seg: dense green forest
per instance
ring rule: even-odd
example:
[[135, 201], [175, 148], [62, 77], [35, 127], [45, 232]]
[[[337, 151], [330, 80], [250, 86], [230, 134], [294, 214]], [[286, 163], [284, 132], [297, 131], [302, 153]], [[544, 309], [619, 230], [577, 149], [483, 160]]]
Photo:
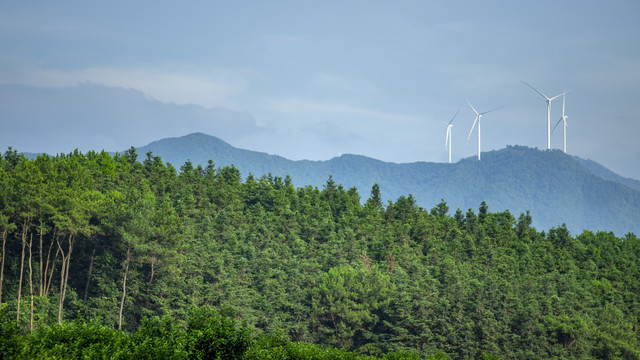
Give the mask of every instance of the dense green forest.
[[150, 152], [173, 164], [182, 164], [189, 159], [195, 165], [206, 166], [209, 159], [214, 158], [217, 165], [222, 167], [234, 165], [243, 174], [251, 173], [258, 177], [270, 173], [283, 178], [289, 175], [295, 185], [310, 185], [322, 188], [329, 175], [347, 189], [354, 186], [361, 191], [368, 191], [375, 184], [379, 184], [384, 204], [411, 193], [420, 206], [431, 207], [443, 198], [452, 209], [477, 208], [480, 202], [486, 201], [494, 211], [510, 210], [514, 214], [530, 212], [535, 228], [546, 229], [564, 224], [571, 233], [577, 234], [586, 229], [593, 231], [613, 231], [618, 237], [630, 232], [640, 233], [640, 181], [621, 177], [595, 162], [568, 155], [559, 150], [540, 150], [523, 146], [512, 146], [483, 153], [481, 162], [474, 156], [452, 164], [428, 162], [400, 163], [385, 162], [360, 155], [344, 154], [326, 161], [290, 160], [274, 155], [236, 148], [216, 137], [200, 133], [194, 133], [182, 137], [162, 139], [139, 148], [141, 154]]
[[[272, 358], [293, 358], [296, 351], [336, 352], [323, 358], [356, 358], [357, 354], [379, 356], [392, 352], [419, 357], [473, 359], [492, 354], [505, 359], [596, 358], [640, 359], [640, 241], [632, 232], [620, 238], [611, 233], [586, 231], [573, 237], [564, 225], [538, 232], [529, 213], [490, 212], [484, 201], [476, 209], [450, 210], [444, 200], [429, 210], [419, 207], [411, 194], [384, 203], [378, 185], [373, 186], [364, 202], [357, 188], [346, 189], [329, 177], [321, 189], [310, 186], [295, 187], [289, 177], [242, 175], [235, 167], [181, 165], [179, 170], [150, 153], [140, 162], [134, 148], [121, 154], [89, 152], [27, 159], [10, 148], [0, 159], [0, 232], [2, 239], [0, 294], [3, 346], [13, 343], [38, 344], [43, 349], [55, 348], [65, 334], [87, 333], [105, 344], [128, 344], [162, 350], [158, 338], [185, 340], [172, 348], [177, 359], [193, 353], [217, 331], [239, 343], [241, 356], [258, 358], [270, 351], [290, 351]], [[77, 348], [91, 348], [75, 342]]]

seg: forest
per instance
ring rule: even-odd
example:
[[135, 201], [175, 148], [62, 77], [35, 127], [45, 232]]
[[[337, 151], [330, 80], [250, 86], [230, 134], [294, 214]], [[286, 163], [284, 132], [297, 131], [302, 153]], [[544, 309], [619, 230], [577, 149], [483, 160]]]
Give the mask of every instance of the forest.
[[366, 195], [375, 183], [380, 187], [383, 202], [394, 201], [402, 195], [412, 194], [419, 205], [430, 207], [444, 199], [452, 209], [477, 208], [483, 200], [495, 211], [509, 210], [514, 214], [529, 211], [533, 219], [532, 225], [540, 229], [547, 229], [564, 223], [570, 232], [577, 234], [586, 229], [593, 231], [613, 231], [618, 237], [630, 232], [640, 234], [640, 181], [621, 177], [595, 162], [568, 155], [560, 150], [542, 150], [516, 145], [483, 153], [481, 162], [474, 156], [451, 164], [432, 162], [395, 163], [378, 160], [361, 155], [345, 154], [325, 161], [289, 160], [279, 156], [236, 148], [214, 136], [195, 132], [181, 137], [162, 139], [138, 148], [141, 155], [149, 151], [172, 164], [182, 164], [188, 160], [197, 165], [206, 166], [209, 159], [214, 159], [217, 167], [234, 166], [244, 175], [251, 173], [258, 176], [270, 174], [284, 178], [288, 175], [296, 186], [309, 185], [322, 188], [330, 175], [347, 189], [354, 186]]
[[612, 232], [584, 232], [572, 235], [564, 225], [540, 230], [533, 227], [530, 213], [491, 212], [483, 200], [476, 209], [449, 209], [445, 198], [430, 209], [421, 208], [410, 193], [384, 203], [378, 186], [374, 184], [363, 198], [355, 187], [346, 189], [329, 177], [322, 188], [293, 184], [289, 177], [243, 175], [235, 166], [217, 167], [211, 159], [206, 167], [186, 162], [178, 169], [149, 152], [140, 160], [135, 148], [113, 155], [103, 152], [76, 152], [28, 159], [10, 147], [0, 158], [0, 233], [3, 241], [0, 274], [0, 357], [192, 358], [357, 359], [379, 358], [394, 359], [547, 359], [551, 358], [640, 359], [640, 241], [632, 232], [617, 238]]

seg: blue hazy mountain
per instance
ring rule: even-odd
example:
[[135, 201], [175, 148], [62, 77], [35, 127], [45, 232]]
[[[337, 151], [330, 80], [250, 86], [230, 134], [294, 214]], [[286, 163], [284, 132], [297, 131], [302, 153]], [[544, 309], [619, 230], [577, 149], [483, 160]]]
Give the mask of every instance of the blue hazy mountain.
[[621, 236], [628, 232], [640, 233], [640, 188], [637, 180], [623, 178], [595, 162], [567, 155], [558, 150], [545, 151], [521, 146], [510, 146], [505, 149], [483, 153], [482, 162], [470, 157], [453, 164], [421, 162], [400, 164], [385, 162], [363, 156], [347, 154], [325, 161], [294, 161], [270, 154], [236, 148], [216, 137], [200, 133], [195, 133], [186, 136], [159, 140], [138, 148], [140, 159], [149, 151], [178, 168], [186, 161], [205, 166], [210, 159], [219, 167], [233, 165], [239, 169], [244, 178], [250, 173], [256, 177], [266, 174], [283, 177], [289, 175], [296, 187], [311, 185], [321, 188], [331, 175], [336, 183], [341, 184], [346, 188], [356, 186], [364, 202], [368, 198], [374, 182], [379, 185], [384, 199], [394, 201], [400, 196], [412, 195], [421, 207], [431, 208], [444, 199], [453, 212], [458, 208], [465, 212], [470, 208], [476, 212], [481, 201], [486, 201], [491, 211], [509, 210], [516, 218], [529, 209], [537, 228], [545, 229], [565, 223], [574, 234], [586, 229], [596, 231], [613, 231]]
[[592, 160], [583, 159], [579, 157], [575, 156], [574, 158], [584, 166], [595, 174], [606, 180], [610, 180], [624, 184], [632, 188], [640, 191], [640, 181], [635, 179], [627, 178], [621, 176], [617, 174], [600, 164]]

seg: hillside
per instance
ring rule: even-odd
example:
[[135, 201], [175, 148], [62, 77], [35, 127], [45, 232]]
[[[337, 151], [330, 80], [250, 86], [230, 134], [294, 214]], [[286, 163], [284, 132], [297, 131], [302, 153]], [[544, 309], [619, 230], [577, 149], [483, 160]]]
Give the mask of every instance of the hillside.
[[[238, 169], [184, 166], [178, 171], [156, 157], [143, 157], [130, 150], [116, 155], [95, 152], [37, 157], [34, 161], [9, 150], [0, 159], [0, 230], [3, 260], [0, 270], [0, 358], [215, 358], [221, 352], [235, 351], [236, 358], [363, 359], [359, 354], [396, 359], [492, 359], [489, 353], [505, 359], [640, 359], [640, 282], [640, 240], [631, 233], [619, 238], [609, 232], [584, 232], [573, 236], [562, 226], [541, 231], [531, 227], [532, 217], [488, 210], [484, 203], [464, 213], [452, 211], [443, 201], [430, 209], [419, 207], [410, 195], [384, 205], [375, 190], [370, 196], [327, 179], [321, 189], [294, 183], [286, 178], [264, 176], [241, 179]], [[458, 172], [465, 174], [472, 170], [488, 183], [504, 175], [461, 161]], [[514, 163], [530, 150], [510, 151]], [[230, 314], [224, 319], [209, 309]], [[386, 164], [384, 170], [398, 165]]]
[[581, 163], [584, 167], [588, 169], [595, 174], [606, 180], [609, 180], [627, 185], [627, 186], [636, 190], [640, 190], [640, 180], [630, 178], [626, 178], [621, 176], [617, 174], [600, 164], [592, 160], [583, 159], [574, 155], [574, 159]]
[[594, 162], [567, 155], [558, 150], [546, 151], [517, 146], [483, 154], [483, 160], [479, 162], [473, 158], [464, 159], [454, 164], [420, 162], [404, 164], [388, 163], [358, 155], [345, 155], [325, 161], [291, 161], [279, 156], [236, 148], [215, 137], [199, 133], [194, 133], [183, 137], [160, 140], [139, 148], [138, 153], [142, 155], [149, 151], [179, 168], [186, 160], [205, 166], [210, 158], [218, 166], [235, 165], [245, 177], [250, 173], [258, 177], [268, 173], [283, 177], [289, 175], [295, 184], [309, 184], [321, 188], [331, 174], [335, 182], [347, 187], [356, 186], [365, 197], [375, 182], [379, 184], [383, 199], [395, 201], [399, 196], [412, 194], [420, 206], [430, 208], [443, 199], [454, 209], [459, 208], [464, 212], [470, 208], [476, 208], [483, 199], [494, 210], [508, 210], [516, 216], [529, 210], [534, 219], [534, 225], [543, 230], [565, 223], [572, 233], [578, 233], [585, 229], [613, 231], [620, 236], [628, 232], [640, 233], [640, 191], [635, 180], [623, 178]]

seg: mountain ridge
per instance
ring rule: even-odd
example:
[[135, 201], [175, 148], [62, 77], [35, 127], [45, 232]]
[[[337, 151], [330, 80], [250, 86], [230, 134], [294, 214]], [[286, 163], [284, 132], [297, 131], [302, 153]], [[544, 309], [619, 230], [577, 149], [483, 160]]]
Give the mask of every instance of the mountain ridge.
[[[619, 235], [629, 232], [640, 233], [640, 226], [636, 219], [640, 218], [640, 181], [623, 177], [595, 162], [568, 155], [559, 150], [542, 150], [516, 145], [483, 153], [483, 160], [479, 161], [472, 157], [462, 159], [453, 164], [428, 162], [399, 163], [387, 162], [356, 154], [345, 154], [326, 160], [290, 160], [278, 155], [237, 148], [214, 136], [198, 132], [182, 136], [161, 139], [137, 148], [140, 161], [148, 151], [178, 168], [188, 161], [205, 167], [210, 159], [216, 167], [236, 166], [245, 180], [250, 173], [256, 178], [268, 174], [281, 177], [290, 176], [294, 185], [300, 187], [309, 185], [320, 188], [324, 186], [329, 177], [346, 188], [357, 187], [362, 201], [367, 199], [373, 184], [379, 184], [383, 201], [395, 201], [398, 197], [411, 195], [421, 207], [430, 208], [444, 199], [452, 211], [474, 209], [484, 200], [493, 211], [508, 210], [516, 217], [529, 211], [534, 220], [533, 225], [545, 229], [560, 226], [564, 223], [571, 232], [578, 233], [584, 230], [599, 231], [613, 231]], [[27, 157], [37, 157], [37, 153], [28, 153]]]
[[574, 156], [575, 159], [581, 163], [584, 167], [588, 169], [596, 175], [606, 180], [610, 180], [612, 181], [621, 183], [630, 187], [637, 190], [640, 190], [640, 180], [624, 177], [612, 171], [604, 166], [600, 164], [595, 161], [588, 159], [584, 159], [577, 156]]
[[296, 186], [310, 186], [323, 187], [330, 175], [336, 183], [348, 188], [355, 186], [364, 200], [374, 183], [379, 184], [384, 200], [394, 200], [398, 197], [412, 195], [420, 206], [430, 208], [444, 198], [452, 209], [476, 209], [483, 200], [494, 210], [509, 210], [516, 216], [530, 210], [535, 225], [547, 229], [565, 223], [572, 232], [577, 233], [585, 229], [611, 231], [618, 233], [640, 232], [635, 219], [640, 218], [640, 182], [620, 176], [593, 161], [567, 155], [559, 150], [545, 151], [522, 146], [513, 146], [483, 153], [482, 162], [468, 157], [452, 164], [427, 162], [399, 163], [386, 162], [361, 155], [346, 154], [327, 160], [290, 160], [280, 156], [236, 148], [216, 137], [202, 133], [194, 133], [180, 137], [162, 139], [138, 148], [139, 154], [150, 152], [179, 167], [187, 160], [205, 166], [210, 158], [219, 167], [234, 165], [245, 179], [249, 174], [258, 177], [267, 174], [283, 177], [289, 175]]

